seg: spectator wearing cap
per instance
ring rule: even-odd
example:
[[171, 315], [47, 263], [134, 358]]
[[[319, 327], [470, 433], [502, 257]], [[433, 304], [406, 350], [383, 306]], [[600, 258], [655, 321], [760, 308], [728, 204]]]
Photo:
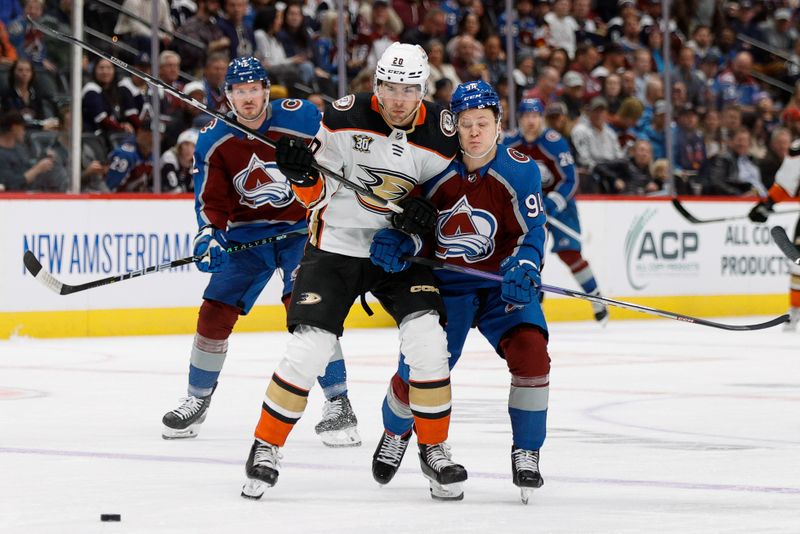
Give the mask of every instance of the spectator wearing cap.
[[606, 122], [608, 106], [604, 98], [598, 96], [592, 99], [587, 109], [586, 115], [579, 120], [572, 130], [571, 138], [576, 150], [576, 164], [590, 173], [598, 163], [621, 158], [625, 155], [619, 144], [616, 133]]
[[610, 161], [601, 162], [596, 165], [593, 172], [593, 179], [597, 182], [602, 193], [628, 195], [642, 195], [658, 191], [661, 187], [657, 180], [650, 171], [655, 157], [650, 144], [647, 140], [641, 139], [636, 141], [632, 147], [630, 156]]
[[678, 53], [678, 60], [673, 72], [673, 79], [684, 83], [687, 89], [687, 93], [688, 101], [695, 106], [705, 106], [705, 82], [700, 73], [698, 73], [695, 62], [695, 54], [693, 50], [687, 46], [683, 46]]
[[216, 15], [219, 11], [221, 6], [221, 0], [197, 0], [197, 10], [194, 16], [190, 17], [185, 23], [176, 29], [176, 33], [190, 37], [206, 45], [201, 48], [188, 43], [180, 39], [176, 39], [173, 43], [181, 58], [181, 66], [185, 71], [195, 74], [206, 64], [206, 57], [221, 52], [227, 55], [230, 49], [230, 41], [224, 34], [218, 25]]
[[624, 52], [621, 46], [615, 43], [610, 43], [603, 48], [602, 53], [602, 63], [596, 67], [591, 72], [591, 76], [599, 80], [605, 78], [611, 74], [618, 74], [624, 70], [625, 64], [625, 57]]
[[178, 136], [176, 144], [161, 155], [161, 175], [162, 191], [166, 193], [188, 193], [194, 191], [193, 162], [193, 156], [199, 133], [197, 129], [189, 129], [184, 131]]
[[578, 24], [570, 14], [572, 4], [572, 0], [554, 0], [551, 11], [545, 15], [544, 20], [549, 25], [550, 35], [549, 45], [555, 47], [557, 46], [565, 49], [572, 60], [576, 50], [576, 37], [575, 33], [579, 28]]
[[750, 72], [753, 67], [753, 56], [748, 52], [739, 52], [733, 60], [729, 68], [721, 72], [717, 77], [716, 81], [718, 97], [718, 106], [722, 107], [723, 103], [732, 102], [736, 103], [748, 109], [753, 109], [755, 104], [754, 97], [756, 93], [760, 92], [760, 88], [750, 74]]
[[686, 105], [678, 111], [677, 124], [674, 129], [673, 146], [674, 168], [679, 171], [683, 171], [688, 174], [697, 174], [706, 162], [705, 144], [702, 133], [699, 129], [699, 120], [696, 110], [690, 105]]
[[[759, 30], [762, 34], [765, 42], [772, 47], [779, 50], [789, 50], [793, 48], [797, 35], [792, 30], [791, 25], [792, 13], [790, 9], [786, 8], [779, 8], [773, 12], [773, 17], [766, 20], [759, 24]], [[782, 66], [783, 61], [778, 61], [778, 65]], [[778, 59], [773, 57], [771, 63]]]
[[559, 99], [560, 101], [564, 102], [568, 110], [568, 114], [571, 120], [577, 119], [581, 114], [585, 101], [585, 90], [583, 78], [579, 73], [572, 71], [568, 71], [564, 76], [562, 80], [563, 89]]
[[571, 140], [571, 132], [573, 124], [568, 118], [566, 106], [561, 102], [556, 101], [549, 104], [545, 107], [544, 115], [546, 124], [549, 128], [558, 131], [569, 144], [571, 153], [575, 154], [575, 150]]
[[711, 52], [700, 60], [699, 70], [697, 74], [703, 81], [704, 85], [703, 90], [703, 99], [706, 106], [716, 107], [718, 99], [716, 79], [719, 72], [719, 57], [716, 52]]
[[727, 145], [725, 150], [710, 160], [702, 178], [703, 187], [701, 192], [706, 195], [720, 195], [749, 196], [756, 195], [762, 197], [767, 196], [767, 190], [762, 181], [759, 168], [756, 161], [749, 154], [751, 140], [749, 131], [745, 128], [738, 129]]
[[111, 192], [153, 192], [152, 146], [153, 140], [152, 125], [149, 119], [142, 122], [134, 137], [124, 140], [112, 150], [109, 156], [109, 169], [106, 179], [106, 184]]
[[667, 106], [665, 100], [657, 100], [653, 107], [653, 113], [649, 122], [641, 126], [638, 126], [636, 130], [636, 138], [648, 141], [651, 145], [654, 159], [661, 159], [666, 157], [666, 114]]
[[[138, 77], [133, 75], [129, 75], [121, 79], [118, 84], [119, 89], [121, 106], [124, 119], [136, 128], [140, 126], [141, 122], [152, 115], [151, 89], [144, 79]], [[145, 52], [140, 52], [134, 62], [136, 68], [143, 72], [149, 73], [151, 68], [151, 62], [150, 55]]]
[[[616, 9], [613, 16], [608, 19], [607, 28], [607, 37], [610, 42], [618, 43], [624, 34], [623, 30], [624, 20], [630, 17], [635, 17], [638, 25], [639, 13], [636, 4], [636, 0], [617, 0]], [[599, 2], [596, 9], [600, 9], [604, 6]], [[637, 26], [636, 32], [640, 31]]]
[[606, 100], [609, 106], [609, 112], [614, 113], [618, 110], [623, 99], [622, 96], [622, 86], [621, 77], [617, 74], [613, 73], [601, 79], [601, 91], [600, 96], [603, 96]]
[[776, 174], [789, 152], [792, 139], [790, 131], [784, 127], [777, 127], [772, 132], [765, 157], [758, 161], [758, 165], [760, 172], [762, 182], [768, 190], [774, 183]]
[[45, 178], [54, 166], [53, 155], [47, 155], [37, 161], [30, 153], [24, 142], [25, 136], [25, 121], [19, 111], [13, 110], [0, 113], [0, 191], [12, 191], [45, 190]]
[[781, 114], [781, 119], [785, 127], [789, 128], [793, 138], [800, 137], [800, 111], [797, 107], [791, 106], [784, 110]]
[[[445, 62], [445, 50], [444, 45], [440, 40], [433, 39], [426, 44], [425, 49], [428, 55], [428, 59], [430, 68], [430, 75], [428, 81], [429, 94], [433, 94], [436, 82], [444, 78], [449, 79], [453, 87], [460, 85], [461, 80], [452, 64]], [[445, 107], [450, 107], [448, 103]]]

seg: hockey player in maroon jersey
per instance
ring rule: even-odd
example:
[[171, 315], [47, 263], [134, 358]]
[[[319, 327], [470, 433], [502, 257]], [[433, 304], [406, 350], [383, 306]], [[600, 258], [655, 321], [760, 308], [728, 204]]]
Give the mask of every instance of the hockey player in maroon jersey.
[[[527, 502], [529, 491], [544, 484], [538, 466], [540, 448], [545, 440], [549, 382], [548, 330], [537, 296], [546, 235], [540, 172], [535, 162], [513, 149], [497, 144], [501, 126], [500, 100], [495, 91], [484, 81], [462, 83], [455, 89], [451, 101], [451, 111], [456, 114], [458, 133], [462, 154], [443, 172], [422, 186], [423, 195], [439, 210], [431, 250], [437, 259], [489, 272], [503, 273], [502, 283], [444, 270], [434, 272], [448, 315], [446, 329], [451, 369], [457, 364], [470, 327], [476, 326], [507, 364], [511, 377], [508, 407], [512, 430], [511, 460], [513, 483], [521, 489], [523, 501]], [[383, 405], [384, 432], [373, 458], [373, 478], [382, 485], [388, 483], [397, 471], [411, 435], [413, 421], [410, 407], [407, 358], [401, 353], [399, 369], [393, 378]], [[371, 261], [389, 272], [403, 272], [411, 266], [402, 256], [416, 253], [415, 238], [396, 229], [383, 229], [376, 234], [371, 251]]]
[[[521, 100], [519, 107], [520, 132], [516, 135], [505, 139], [503, 143], [514, 148], [537, 162], [541, 170], [545, 209], [549, 220], [555, 219], [555, 223], [550, 225], [553, 242], [552, 249], [570, 270], [573, 276], [586, 294], [600, 295], [597, 282], [588, 261], [581, 255], [581, 242], [559, 227], [565, 226], [576, 234], [580, 234], [580, 221], [574, 196], [577, 191], [576, 171], [571, 151], [568, 144], [557, 131], [545, 126], [543, 118], [544, 107], [541, 101], [535, 98]], [[592, 303], [594, 318], [604, 325], [608, 318], [608, 308], [602, 304]]]
[[[282, 271], [284, 303], [288, 302], [295, 274], [306, 240], [303, 235], [228, 255], [225, 250], [227, 243], [245, 242], [304, 229], [306, 210], [295, 198], [290, 185], [275, 163], [275, 150], [262, 142], [252, 139], [225, 123], [215, 121], [201, 131], [195, 151], [195, 206], [200, 229], [194, 243], [194, 255], [203, 257], [196, 264], [201, 271], [213, 273], [204, 294], [190, 360], [188, 395], [177, 408], [164, 415], [162, 436], [166, 439], [195, 437], [207, 414], [208, 407], [227, 354], [228, 338], [239, 316], [247, 314], [277, 268]], [[287, 133], [307, 141], [316, 133], [320, 123], [320, 112], [308, 101], [281, 99], [269, 102], [269, 83], [266, 72], [256, 58], [238, 58], [230, 63], [226, 77], [226, 92], [237, 122], [256, 130], [274, 140]], [[316, 429], [325, 444], [332, 446], [360, 446], [355, 417], [346, 394], [345, 369], [340, 347], [337, 342], [332, 349], [325, 375], [319, 379], [326, 396], [325, 416]]]
[[[354, 300], [370, 290], [399, 325], [401, 349], [409, 366], [410, 404], [418, 435], [422, 472], [429, 479], [434, 497], [467, 479], [466, 469], [452, 461], [447, 440], [450, 416], [450, 383], [442, 303], [431, 270], [417, 266], [397, 274], [388, 273], [369, 262], [370, 248], [377, 231], [390, 226], [390, 211], [374, 199], [355, 192], [312, 168], [312, 153], [305, 145], [287, 137], [279, 140], [276, 160], [300, 200], [309, 208], [309, 240], [294, 287], [288, 317], [292, 337], [268, 387], [246, 467], [247, 479], [242, 496], [259, 499], [267, 486], [274, 485], [278, 477], [278, 460], [289, 433], [302, 415], [315, 377], [323, 371]], [[405, 212], [391, 217], [391, 224], [417, 234], [431, 227], [436, 214], [426, 201], [407, 197], [411, 190], [444, 170], [458, 151], [452, 113], [424, 100], [429, 69], [426, 55], [420, 46], [394, 43], [384, 53], [377, 64], [373, 93], [352, 94], [337, 101], [327, 110], [312, 145], [317, 162], [389, 201], [398, 202]]]

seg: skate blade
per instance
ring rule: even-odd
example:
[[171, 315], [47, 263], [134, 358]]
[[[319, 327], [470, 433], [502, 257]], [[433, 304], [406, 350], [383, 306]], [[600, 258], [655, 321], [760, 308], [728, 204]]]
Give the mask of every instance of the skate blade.
[[319, 433], [319, 435], [324, 445], [334, 448], [353, 447], [361, 446], [362, 442], [357, 430], [355, 426], [341, 430], [327, 431]]
[[162, 429], [162, 438], [166, 440], [170, 440], [194, 438], [198, 436], [199, 429], [197, 424], [193, 424], [185, 429], [175, 429], [165, 426]]
[[266, 489], [273, 486], [265, 482], [257, 479], [248, 479], [246, 483], [242, 486], [241, 496], [248, 499], [255, 500], [259, 500], [263, 495]]
[[458, 501], [463, 500], [464, 496], [463, 488], [461, 483], [456, 483], [444, 485], [429, 479], [429, 483], [431, 496], [434, 500], [449, 501]]
[[522, 504], [526, 505], [530, 503], [529, 502], [530, 498], [533, 493], [533, 489], [531, 488], [520, 488], [520, 497]]

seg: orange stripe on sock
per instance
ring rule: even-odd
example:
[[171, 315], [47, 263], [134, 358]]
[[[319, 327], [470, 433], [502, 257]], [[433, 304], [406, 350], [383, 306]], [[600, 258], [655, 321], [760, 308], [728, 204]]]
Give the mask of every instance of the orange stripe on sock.
[[429, 445], [440, 443], [447, 440], [450, 421], [450, 414], [440, 419], [428, 419], [417, 417], [414, 418], [415, 422], [415, 427], [418, 438], [418, 443]]
[[280, 447], [284, 446], [289, 434], [295, 425], [286, 423], [277, 419], [271, 415], [262, 408], [261, 415], [254, 434], [256, 438], [269, 443]]
[[790, 305], [793, 307], [800, 307], [800, 291], [795, 290], [791, 290], [790, 293]]

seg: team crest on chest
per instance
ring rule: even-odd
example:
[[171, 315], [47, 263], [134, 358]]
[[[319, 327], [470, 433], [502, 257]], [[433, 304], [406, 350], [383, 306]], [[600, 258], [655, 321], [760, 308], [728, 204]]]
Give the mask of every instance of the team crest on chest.
[[268, 168], [266, 162], [260, 159], [253, 153], [247, 167], [235, 175], [233, 179], [233, 185], [240, 197], [239, 203], [254, 209], [268, 204], [276, 208], [281, 208], [287, 206], [295, 199], [290, 186], [277, 168]]
[[[397, 202], [406, 196], [416, 185], [414, 179], [398, 171], [386, 169], [370, 167], [363, 165], [357, 165], [361, 171], [356, 175], [361, 184], [379, 197], [390, 202]], [[374, 213], [384, 214], [389, 213], [388, 209], [375, 201], [360, 194], [356, 193], [356, 197], [361, 205], [366, 209]]]
[[353, 149], [360, 152], [366, 153], [370, 153], [370, 146], [375, 139], [370, 136], [362, 134], [357, 134], [352, 136], [353, 144]]
[[436, 256], [442, 259], [458, 257], [469, 263], [474, 263], [486, 259], [493, 253], [495, 246], [494, 238], [497, 232], [498, 224], [494, 216], [488, 211], [472, 207], [466, 196], [462, 196], [451, 209], [440, 212], [437, 221], [437, 241]]

